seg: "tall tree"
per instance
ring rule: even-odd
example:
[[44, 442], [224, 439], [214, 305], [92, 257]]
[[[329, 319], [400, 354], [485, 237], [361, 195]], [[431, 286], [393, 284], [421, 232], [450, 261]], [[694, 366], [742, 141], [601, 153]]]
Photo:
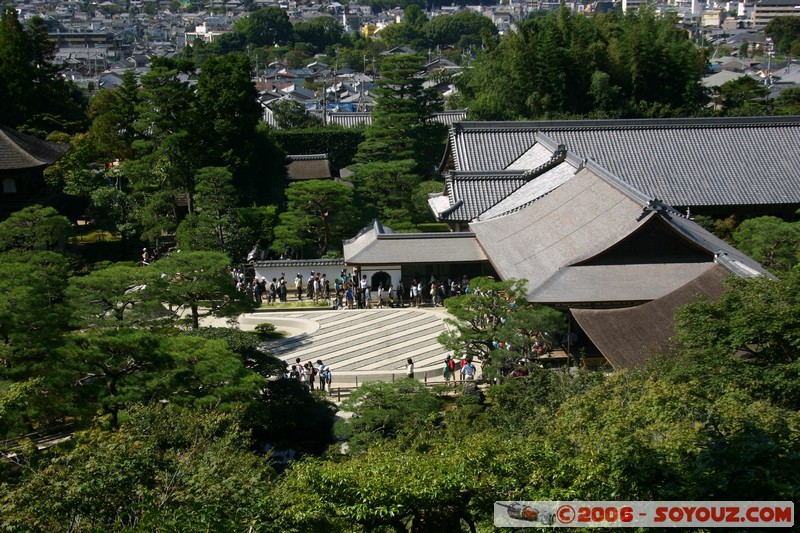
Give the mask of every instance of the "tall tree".
[[355, 170], [356, 197], [359, 204], [365, 208], [363, 213], [365, 220], [378, 215], [384, 217], [391, 212], [404, 211], [406, 221], [410, 221], [413, 207], [411, 197], [416, 186], [431, 174], [436, 157], [433, 152], [445, 138], [444, 128], [432, 121], [433, 113], [442, 109], [442, 102], [432, 90], [423, 87], [424, 79], [418, 76], [421, 66], [421, 56], [404, 54], [385, 58], [381, 67], [383, 76], [378, 82], [376, 105], [372, 122], [366, 129], [364, 141], [360, 144], [355, 160], [361, 164]]
[[340, 183], [324, 180], [314, 180], [312, 181], [301, 181], [290, 184], [286, 191], [288, 206], [286, 211], [280, 215], [280, 224], [275, 227], [275, 240], [271, 248], [276, 252], [283, 253], [292, 250], [299, 253], [306, 245], [314, 245], [318, 254], [322, 256], [328, 252], [333, 242], [339, 242], [353, 229], [352, 218], [352, 189]]
[[286, 12], [278, 7], [270, 6], [255, 11], [244, 17], [238, 18], [234, 25], [234, 31], [244, 35], [248, 43], [257, 47], [283, 45], [289, 43], [293, 36], [292, 25]]
[[33, 18], [27, 30], [23, 28], [13, 7], [9, 6], [4, 9], [0, 23], [0, 101], [4, 102], [0, 110], [0, 122], [14, 127], [25, 125], [39, 133], [45, 133], [56, 130], [75, 129], [68, 123], [80, 120], [85, 106], [82, 95], [74, 86], [59, 75], [59, 68], [53, 64], [55, 45], [49, 40], [44, 22], [40, 17]]
[[231, 227], [235, 222], [233, 210], [237, 203], [237, 191], [233, 184], [233, 178], [230, 172], [224, 167], [206, 167], [199, 170], [195, 179], [196, 183], [196, 199], [195, 204], [198, 217], [212, 229], [216, 242], [215, 250], [222, 252], [226, 252], [226, 234], [231, 233]]
[[128, 179], [134, 190], [144, 192], [146, 205], [162, 199], [161, 193], [184, 196], [187, 200], [191, 211], [194, 173], [201, 165], [202, 150], [193, 133], [198, 123], [193, 89], [180, 76], [195, 69], [189, 61], [160, 58], [153, 61], [151, 70], [141, 77], [141, 99], [137, 107], [138, 120], [134, 124], [138, 136], [133, 145], [137, 159], [126, 162], [121, 168], [123, 176]]
[[203, 119], [198, 125], [200, 129], [194, 133], [203, 147], [203, 166], [228, 166], [235, 173], [239, 166], [250, 158], [253, 148], [252, 141], [255, 129], [261, 119], [262, 111], [257, 99], [258, 93], [251, 79], [251, 69], [249, 59], [243, 54], [231, 54], [220, 58], [212, 57], [205, 62], [199, 75], [196, 90], [196, 106]]

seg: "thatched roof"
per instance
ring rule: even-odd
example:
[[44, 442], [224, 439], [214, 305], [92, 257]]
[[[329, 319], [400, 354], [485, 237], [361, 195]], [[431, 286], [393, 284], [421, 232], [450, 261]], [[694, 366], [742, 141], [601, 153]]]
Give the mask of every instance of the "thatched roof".
[[670, 346], [670, 339], [674, 334], [673, 323], [673, 315], [678, 308], [694, 300], [701, 295], [713, 300], [721, 295], [723, 288], [723, 280], [730, 273], [720, 265], [714, 265], [696, 278], [661, 298], [633, 307], [618, 309], [570, 309], [571, 313], [582, 329], [592, 342], [615, 368], [629, 368], [639, 365], [654, 354], [666, 352]]

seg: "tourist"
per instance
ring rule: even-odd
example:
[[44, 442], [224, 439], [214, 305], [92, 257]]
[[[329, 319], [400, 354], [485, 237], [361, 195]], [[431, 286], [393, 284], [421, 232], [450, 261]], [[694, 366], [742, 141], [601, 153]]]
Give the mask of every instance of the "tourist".
[[412, 359], [408, 357], [406, 367], [406, 373], [407, 377], [413, 379], [414, 377], [414, 364]]
[[470, 360], [466, 360], [466, 364], [461, 368], [461, 373], [464, 380], [471, 381], [475, 379], [476, 368], [475, 367]]
[[298, 301], [302, 301], [302, 291], [303, 281], [301, 273], [297, 273], [294, 284], [295, 284], [296, 293], [296, 297]]
[[320, 390], [325, 390], [325, 380], [324, 373], [327, 368], [321, 360], [316, 360], [316, 367], [317, 373], [319, 380], [319, 386]]

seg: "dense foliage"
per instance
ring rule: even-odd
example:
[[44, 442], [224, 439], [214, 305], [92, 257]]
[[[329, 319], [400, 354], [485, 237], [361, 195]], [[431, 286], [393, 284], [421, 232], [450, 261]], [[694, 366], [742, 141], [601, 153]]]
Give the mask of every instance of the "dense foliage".
[[20, 22], [13, 6], [4, 7], [0, 21], [0, 103], [0, 124], [39, 133], [46, 133], [55, 129], [74, 131], [77, 123], [83, 120], [85, 98], [77, 88], [61, 76], [58, 68], [52, 62], [55, 52], [55, 44], [48, 39], [46, 24], [42, 18], [34, 18], [26, 29]]
[[386, 57], [382, 65], [382, 76], [378, 82], [376, 104], [371, 124], [366, 128], [363, 141], [359, 146], [355, 159], [359, 164], [353, 168], [356, 199], [363, 210], [362, 217], [368, 219], [377, 217], [395, 230], [409, 229], [412, 223], [428, 221], [431, 216], [414, 210], [412, 198], [413, 193], [431, 174], [443, 147], [446, 127], [432, 121], [433, 113], [442, 109], [442, 103], [433, 90], [424, 87], [424, 79], [415, 76], [421, 67], [422, 58], [408, 53]]
[[622, 16], [609, 14], [587, 17], [575, 14], [565, 6], [557, 11], [534, 17], [521, 24], [518, 31], [506, 34], [496, 45], [489, 48], [457, 82], [463, 96], [459, 104], [469, 108], [472, 118], [488, 120], [515, 120], [579, 116], [606, 117], [651, 117], [696, 114], [706, 102], [700, 82], [705, 69], [704, 52], [696, 48], [670, 17], [660, 17], [651, 9], [641, 8], [636, 15]]
[[[733, 279], [719, 301], [696, 301], [677, 313], [676, 349], [642, 368], [610, 374], [527, 367], [527, 376], [505, 380], [497, 368], [559, 341], [564, 325], [561, 313], [527, 304], [524, 280], [473, 279], [472, 293], [447, 300], [449, 330], [440, 340], [453, 354], [486, 359], [485, 375], [499, 378], [483, 395], [444, 387], [432, 391], [413, 380], [364, 385], [343, 404], [355, 417], [335, 423], [336, 435], [348, 441], [331, 446], [335, 407], [294, 380], [269, 380], [282, 372], [283, 363], [258, 349], [259, 336], [231, 329], [202, 327], [204, 316], [234, 317], [253, 305], [236, 292], [227, 267], [255, 242], [324, 252], [360, 223], [346, 215], [377, 216], [397, 229], [411, 229], [425, 221], [424, 194], [441, 185], [430, 172], [441, 153], [444, 131], [429, 120], [441, 104], [416, 76], [423, 58], [405, 55], [383, 60], [378, 105], [371, 127], [362, 132], [322, 128], [275, 132], [262, 127], [246, 57], [228, 53], [251, 45], [296, 59], [346, 42], [332, 18], [290, 27], [283, 11], [269, 8], [255, 11], [213, 46], [196, 43], [184, 58], [156, 60], [139, 82], [128, 72], [121, 87], [96, 94], [88, 107], [89, 129], [72, 137], [73, 148], [47, 175], [51, 185], [91, 205], [94, 223], [124, 238], [158, 243], [175, 235], [180, 249], [149, 264], [86, 262], [68, 245], [73, 225], [53, 208], [28, 207], [0, 223], [0, 531], [198, 530], [202, 531], [490, 530], [494, 500], [796, 500], [800, 494], [800, 394], [797, 224], [766, 217], [725, 228], [737, 245], [776, 271], [778, 279]], [[378, 40], [349, 42], [336, 55], [343, 65], [365, 67], [365, 59], [394, 39], [486, 50], [463, 79], [463, 101], [478, 118], [657, 116], [698, 113], [705, 101], [697, 86], [703, 57], [670, 22], [644, 9], [636, 16], [579, 17], [566, 11], [535, 17], [499, 40], [483, 19], [471, 14], [428, 22], [414, 3], [403, 21]], [[1, 122], [41, 131], [70, 130], [79, 98], [53, 74], [40, 20], [25, 30], [8, 10], [0, 27], [0, 72]], [[354, 190], [336, 183], [284, 185], [284, 154], [329, 152], [337, 168], [358, 161]], [[720, 89], [717, 102], [727, 114], [762, 108], [759, 88], [744, 80]], [[307, 453], [277, 474], [267, 447]], [[32, 438], [70, 436], [64, 443], [40, 450]], [[789, 91], [776, 110], [797, 107], [797, 96]], [[36, 91], [19, 85], [22, 79], [37, 80]], [[195, 86], [185, 81], [203, 63]]]

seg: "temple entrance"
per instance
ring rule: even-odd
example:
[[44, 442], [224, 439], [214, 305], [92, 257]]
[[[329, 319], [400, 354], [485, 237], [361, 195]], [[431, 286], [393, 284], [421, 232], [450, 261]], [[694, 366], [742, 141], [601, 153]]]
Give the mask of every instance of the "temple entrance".
[[385, 289], [391, 284], [391, 276], [385, 272], [381, 271], [372, 275], [370, 286], [371, 290], [376, 290], [381, 283]]

